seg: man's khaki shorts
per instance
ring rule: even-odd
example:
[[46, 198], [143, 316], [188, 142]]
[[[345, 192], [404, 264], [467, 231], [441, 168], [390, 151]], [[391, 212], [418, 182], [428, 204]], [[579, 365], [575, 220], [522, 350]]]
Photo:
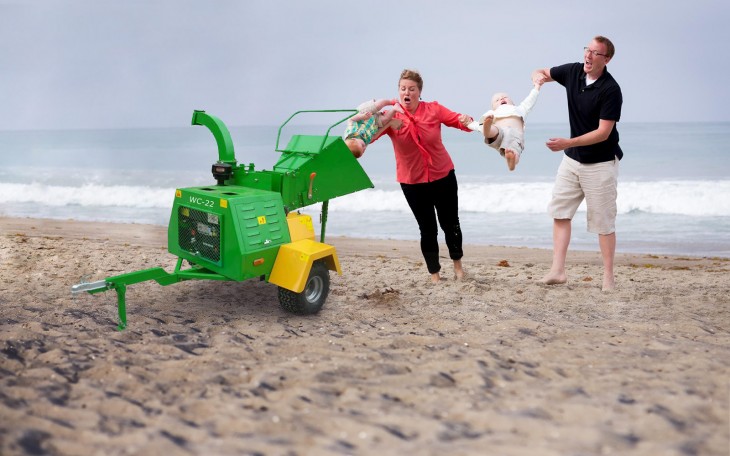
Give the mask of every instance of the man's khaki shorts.
[[616, 200], [617, 196], [617, 182], [619, 166], [619, 161], [616, 157], [611, 161], [592, 164], [583, 164], [565, 155], [558, 170], [553, 190], [552, 199], [548, 206], [548, 214], [555, 219], [572, 219], [574, 215], [584, 198], [586, 202], [587, 216], [587, 231], [592, 233], [605, 235], [614, 233], [617, 210]]

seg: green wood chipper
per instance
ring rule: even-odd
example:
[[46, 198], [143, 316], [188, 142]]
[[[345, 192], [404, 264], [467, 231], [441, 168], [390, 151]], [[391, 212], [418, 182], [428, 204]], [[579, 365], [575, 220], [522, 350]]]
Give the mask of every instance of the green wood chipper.
[[[282, 154], [271, 170], [256, 170], [253, 164], [243, 165], [237, 163], [230, 133], [222, 120], [203, 111], [194, 111], [191, 124], [206, 126], [213, 135], [217, 144], [219, 159], [211, 166], [216, 185], [176, 189], [168, 229], [168, 251], [178, 258], [174, 271], [170, 273], [159, 267], [127, 273], [92, 282], [84, 282], [71, 286], [72, 294], [86, 292], [94, 294], [112, 289], [116, 291], [120, 331], [127, 326], [125, 294], [127, 286], [152, 280], [164, 286], [186, 280], [203, 279], [226, 281], [240, 281], [257, 278], [277, 285], [280, 304], [285, 310], [299, 314], [315, 314], [321, 309], [329, 293], [329, 271], [341, 272], [339, 261], [334, 247], [324, 243], [329, 199], [373, 187], [372, 182], [339, 136], [330, 136], [331, 129], [346, 120], [357, 111], [347, 110], [297, 111], [285, 121], [278, 130], [275, 150]], [[324, 135], [293, 135], [285, 149], [278, 148], [282, 130], [298, 113], [318, 113], [349, 112], [350, 114], [329, 127]], [[296, 210], [316, 203], [322, 203], [320, 238], [316, 241], [312, 218]]]

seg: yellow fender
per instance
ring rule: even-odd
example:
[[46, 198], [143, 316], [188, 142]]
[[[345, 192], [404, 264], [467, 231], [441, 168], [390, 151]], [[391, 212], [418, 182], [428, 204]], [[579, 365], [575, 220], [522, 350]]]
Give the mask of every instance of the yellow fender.
[[329, 270], [342, 274], [336, 251], [333, 246], [308, 239], [303, 239], [281, 246], [268, 281], [274, 284], [300, 294], [304, 289], [314, 261], [323, 259]]

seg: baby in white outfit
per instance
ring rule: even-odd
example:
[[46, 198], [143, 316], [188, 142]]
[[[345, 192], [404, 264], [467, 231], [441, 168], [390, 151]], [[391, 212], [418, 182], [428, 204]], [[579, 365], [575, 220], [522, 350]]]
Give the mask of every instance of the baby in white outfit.
[[524, 119], [537, 101], [541, 84], [536, 84], [528, 95], [517, 107], [507, 93], [497, 93], [493, 95], [491, 102], [492, 109], [488, 111], [477, 121], [471, 122], [468, 127], [474, 131], [481, 131], [484, 136], [484, 142], [499, 151], [502, 156], [506, 159], [509, 170], [513, 171], [519, 160], [524, 147], [524, 130], [525, 126]]

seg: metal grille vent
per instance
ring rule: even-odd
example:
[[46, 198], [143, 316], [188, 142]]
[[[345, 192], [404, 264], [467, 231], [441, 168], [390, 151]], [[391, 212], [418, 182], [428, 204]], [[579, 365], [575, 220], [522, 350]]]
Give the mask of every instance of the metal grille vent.
[[220, 261], [221, 240], [220, 233], [220, 218], [218, 215], [182, 206], [179, 206], [178, 213], [178, 239], [180, 248], [181, 248], [195, 255], [216, 263]]

